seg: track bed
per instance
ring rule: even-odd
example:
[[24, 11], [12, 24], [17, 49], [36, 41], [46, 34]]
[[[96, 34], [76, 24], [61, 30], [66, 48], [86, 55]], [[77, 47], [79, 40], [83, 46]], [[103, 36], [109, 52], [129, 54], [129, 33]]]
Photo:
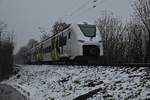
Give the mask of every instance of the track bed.
[[23, 90], [24, 90], [28, 93], [30, 93], [30, 97], [32, 97], [32, 100], [65, 100], [87, 100], [85, 99], [92, 100], [126, 100], [130, 99], [131, 100], [146, 100], [150, 99], [150, 83], [149, 78], [150, 80], [150, 70], [149, 66], [145, 67], [125, 67], [103, 66], [96, 66], [68, 65], [20, 65], [19, 72], [14, 76], [7, 81], [5, 81], [6, 83], [13, 84], [19, 86]]

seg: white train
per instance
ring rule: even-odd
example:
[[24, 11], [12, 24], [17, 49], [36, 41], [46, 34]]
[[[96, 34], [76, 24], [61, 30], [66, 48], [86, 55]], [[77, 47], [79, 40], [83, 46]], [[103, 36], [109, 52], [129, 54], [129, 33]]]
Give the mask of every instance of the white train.
[[97, 60], [102, 57], [103, 57], [103, 47], [102, 38], [98, 28], [97, 29], [96, 25], [82, 24], [71, 24], [68, 28], [61, 32], [48, 38], [48, 39], [37, 44], [25, 53], [26, 61], [24, 62], [29, 63], [46, 62], [68, 60], [72, 61], [73, 60], [82, 60], [86, 61], [93, 60]]

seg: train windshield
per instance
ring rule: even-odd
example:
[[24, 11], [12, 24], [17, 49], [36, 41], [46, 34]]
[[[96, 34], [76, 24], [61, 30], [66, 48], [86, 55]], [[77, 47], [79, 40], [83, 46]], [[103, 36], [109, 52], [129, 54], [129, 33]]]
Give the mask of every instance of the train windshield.
[[96, 35], [96, 26], [94, 25], [83, 25], [79, 24], [79, 26], [83, 34], [87, 37], [95, 37]]

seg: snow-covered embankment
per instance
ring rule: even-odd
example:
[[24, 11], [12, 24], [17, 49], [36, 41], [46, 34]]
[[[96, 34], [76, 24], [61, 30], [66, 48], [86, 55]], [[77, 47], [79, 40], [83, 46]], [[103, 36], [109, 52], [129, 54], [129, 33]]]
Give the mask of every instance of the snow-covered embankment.
[[20, 93], [23, 95], [30, 100], [30, 99], [35, 100], [69, 100], [82, 98], [87, 99], [101, 100], [106, 99], [113, 99], [117, 100], [132, 99], [136, 100], [145, 99], [149, 99], [150, 97], [150, 80], [149, 72], [150, 72], [148, 67], [139, 67], [141, 68], [134, 67], [130, 68], [122, 67], [113, 67], [91, 66], [60, 66], [45, 65], [41, 66], [22, 66], [20, 69], [19, 73], [15, 76], [4, 82], [2, 83], [5, 83], [13, 85], [13, 87], [17, 87], [20, 88], [16, 90], [22, 91], [24, 91]]

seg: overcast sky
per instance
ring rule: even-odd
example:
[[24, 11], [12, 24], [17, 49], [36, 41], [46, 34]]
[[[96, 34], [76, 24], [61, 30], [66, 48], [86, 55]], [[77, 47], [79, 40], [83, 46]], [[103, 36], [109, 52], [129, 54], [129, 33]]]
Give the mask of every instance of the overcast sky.
[[1, 20], [8, 24], [8, 29], [11, 30], [15, 31], [15, 37], [16, 47], [15, 52], [22, 46], [26, 45], [29, 39], [33, 38], [34, 39], [39, 39], [39, 38], [41, 34], [38, 28], [39, 27], [44, 27], [47, 31], [48, 29], [50, 30], [52, 24], [56, 21], [62, 19], [68, 22], [68, 23], [72, 22], [79, 23], [84, 22], [88, 22], [92, 23], [101, 15], [104, 10], [111, 12], [112, 12], [117, 16], [121, 17], [124, 20], [128, 19], [132, 13], [133, 11], [131, 6], [129, 2], [129, 0], [97, 0], [96, 7], [97, 5], [96, 9], [91, 7], [95, 4], [91, 2], [94, 0], [0, 0], [0, 20]]

